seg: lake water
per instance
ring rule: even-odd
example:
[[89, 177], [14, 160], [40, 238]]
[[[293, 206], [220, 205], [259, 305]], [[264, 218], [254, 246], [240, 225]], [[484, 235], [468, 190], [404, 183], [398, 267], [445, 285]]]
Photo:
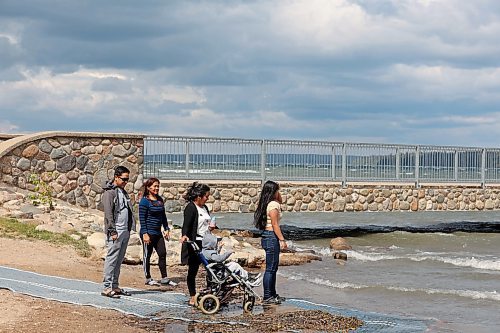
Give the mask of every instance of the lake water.
[[[378, 233], [346, 238], [354, 249], [347, 251], [348, 259], [343, 266], [332, 258], [329, 248], [329, 239], [301, 240], [290, 242], [291, 246], [301, 249], [313, 249], [322, 254], [323, 260], [300, 266], [280, 267], [279, 277], [288, 279], [287, 290], [277, 290], [285, 296], [305, 299], [315, 303], [328, 304], [338, 307], [424, 320], [428, 324], [427, 332], [496, 332], [500, 330], [500, 233], [463, 232], [449, 233], [413, 233], [398, 231], [389, 233]], [[494, 222], [499, 220], [500, 212], [430, 212], [408, 213], [285, 213], [281, 224], [298, 226], [317, 227], [348, 225], [397, 225], [420, 226], [429, 224], [463, 222]], [[219, 216], [218, 224], [223, 227], [251, 228], [252, 214], [227, 214]]]

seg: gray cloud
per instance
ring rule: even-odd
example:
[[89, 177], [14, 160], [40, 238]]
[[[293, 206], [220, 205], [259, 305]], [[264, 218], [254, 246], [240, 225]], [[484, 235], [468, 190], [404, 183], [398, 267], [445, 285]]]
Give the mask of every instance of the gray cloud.
[[[161, 134], [227, 136], [235, 137], [309, 139], [344, 141], [471, 145], [498, 145], [500, 141], [495, 134], [500, 126], [500, 58], [500, 5], [496, 1], [368, 0], [213, 1], [177, 2], [151, 1], [140, 4], [134, 1], [70, 1], [49, 5], [42, 1], [25, 2], [4, 0], [0, 6], [0, 131], [32, 131], [54, 129], [100, 131], [128, 131]], [[116, 123], [117, 118], [128, 120]]]

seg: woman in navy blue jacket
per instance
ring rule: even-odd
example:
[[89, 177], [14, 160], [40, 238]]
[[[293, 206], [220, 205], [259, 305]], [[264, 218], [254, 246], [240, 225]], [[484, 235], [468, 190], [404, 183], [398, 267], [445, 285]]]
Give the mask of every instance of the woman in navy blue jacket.
[[[167, 277], [166, 260], [166, 251], [165, 240], [169, 241], [170, 235], [170, 230], [168, 226], [163, 199], [158, 195], [160, 181], [156, 178], [149, 178], [144, 184], [143, 196], [139, 204], [140, 235], [143, 245], [143, 250], [144, 254], [143, 261], [143, 266], [146, 280], [145, 285], [169, 285], [173, 286], [178, 285]], [[150, 269], [150, 261], [153, 249], [157, 252], [159, 259], [158, 265], [161, 273], [161, 280], [157, 281], [151, 278]]]

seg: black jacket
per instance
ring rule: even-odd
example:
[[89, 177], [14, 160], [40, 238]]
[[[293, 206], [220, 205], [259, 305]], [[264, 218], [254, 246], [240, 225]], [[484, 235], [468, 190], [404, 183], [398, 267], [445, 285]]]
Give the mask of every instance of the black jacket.
[[[184, 218], [182, 228], [182, 232], [181, 236], [187, 236], [190, 241], [196, 241], [197, 232], [198, 228], [198, 211], [195, 204], [193, 202], [189, 202], [186, 206], [184, 210]], [[195, 255], [188, 243], [183, 243], [181, 253], [181, 264], [185, 265], [188, 263], [188, 259], [190, 255]], [[209, 213], [210, 213], [208, 208], [205, 204], [204, 206]]]

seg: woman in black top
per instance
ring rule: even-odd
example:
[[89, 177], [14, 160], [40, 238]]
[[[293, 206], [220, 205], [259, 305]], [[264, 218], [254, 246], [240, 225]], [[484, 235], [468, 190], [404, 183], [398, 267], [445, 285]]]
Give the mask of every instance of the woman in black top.
[[185, 242], [188, 240], [195, 241], [201, 249], [201, 244], [204, 234], [213, 229], [209, 226], [210, 220], [210, 216], [208, 208], [205, 204], [209, 197], [210, 193], [210, 188], [206, 185], [195, 182], [188, 188], [184, 198], [188, 203], [184, 210], [184, 219], [182, 229], [182, 233], [180, 241], [182, 243], [181, 262], [184, 265], [188, 264], [187, 284], [190, 296], [189, 305], [195, 305], [196, 283], [196, 276], [201, 262], [196, 254], [190, 245]]

